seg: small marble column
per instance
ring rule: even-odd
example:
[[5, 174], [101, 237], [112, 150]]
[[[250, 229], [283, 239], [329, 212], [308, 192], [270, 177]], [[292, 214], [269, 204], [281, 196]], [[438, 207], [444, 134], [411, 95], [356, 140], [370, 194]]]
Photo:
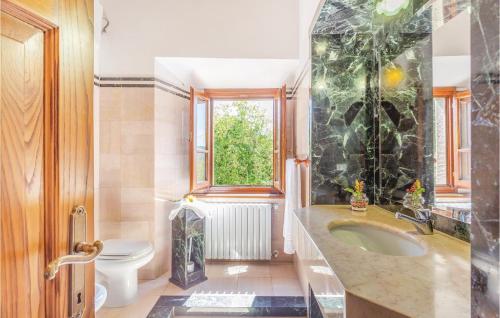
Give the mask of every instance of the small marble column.
[[500, 175], [499, 160], [500, 141], [499, 120], [500, 116], [499, 99], [499, 55], [500, 51], [499, 24], [499, 13], [500, 7], [499, 0], [472, 0], [471, 25], [471, 80], [472, 102], [471, 129], [472, 138], [471, 159], [472, 213], [471, 236], [472, 256], [471, 317], [500, 317], [499, 294], [499, 217]]
[[[183, 289], [187, 289], [207, 279], [205, 275], [205, 229], [204, 218], [200, 218], [195, 212], [189, 209], [182, 209], [172, 222], [172, 265], [170, 281]], [[190, 262], [194, 267], [193, 271], [189, 271], [188, 266]]]

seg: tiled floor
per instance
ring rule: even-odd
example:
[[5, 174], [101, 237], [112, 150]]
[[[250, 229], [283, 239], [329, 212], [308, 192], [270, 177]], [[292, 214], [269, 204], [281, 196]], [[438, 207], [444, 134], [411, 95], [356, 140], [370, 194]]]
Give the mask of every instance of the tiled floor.
[[247, 262], [231, 262], [229, 263], [216, 263], [208, 264], [206, 270], [208, 280], [187, 290], [184, 290], [168, 282], [168, 276], [163, 276], [155, 280], [141, 282], [139, 288], [139, 298], [136, 303], [123, 308], [102, 308], [96, 315], [97, 318], [139, 318], [146, 317], [160, 295], [190, 295], [195, 293], [202, 294], [253, 294], [257, 296], [303, 296], [298, 279], [292, 264], [249, 263]]

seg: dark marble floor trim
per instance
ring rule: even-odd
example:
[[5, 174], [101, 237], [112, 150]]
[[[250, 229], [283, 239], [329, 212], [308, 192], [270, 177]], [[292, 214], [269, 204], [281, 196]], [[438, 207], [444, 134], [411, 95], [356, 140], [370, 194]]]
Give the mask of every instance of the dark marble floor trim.
[[307, 308], [303, 297], [282, 296], [257, 296], [242, 294], [198, 294], [189, 296], [161, 296], [152, 309], [146, 318], [172, 318], [176, 314], [184, 316], [227, 316], [236, 317], [234, 316], [249, 317], [255, 316], [278, 317], [305, 317], [307, 314]]

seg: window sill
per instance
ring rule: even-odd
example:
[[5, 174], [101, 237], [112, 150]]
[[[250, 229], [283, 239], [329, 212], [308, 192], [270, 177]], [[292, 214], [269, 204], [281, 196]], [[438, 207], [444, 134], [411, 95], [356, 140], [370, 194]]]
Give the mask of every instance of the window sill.
[[271, 187], [211, 187], [204, 190], [199, 190], [191, 192], [191, 194], [200, 197], [227, 198], [280, 198], [284, 198], [285, 194], [281, 191], [275, 188]]

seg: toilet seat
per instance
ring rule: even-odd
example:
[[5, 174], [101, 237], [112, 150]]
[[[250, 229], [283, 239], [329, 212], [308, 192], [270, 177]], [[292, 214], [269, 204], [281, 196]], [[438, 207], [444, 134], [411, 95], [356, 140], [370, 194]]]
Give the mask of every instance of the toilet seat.
[[144, 266], [153, 259], [155, 252], [153, 246], [150, 242], [144, 241], [121, 239], [112, 239], [104, 241], [103, 251], [96, 260], [96, 269], [103, 277], [103, 283], [107, 289], [108, 293], [104, 306], [109, 307], [122, 307], [134, 302], [137, 296], [138, 288], [138, 280], [137, 273], [138, 269]]
[[123, 260], [134, 260], [139, 258], [152, 252], [153, 251], [153, 247], [151, 243], [147, 241], [130, 240], [122, 239], [110, 239], [104, 241], [104, 247], [102, 252], [97, 259], [102, 260], [109, 260], [107, 261], [116, 260], [118, 261]]

